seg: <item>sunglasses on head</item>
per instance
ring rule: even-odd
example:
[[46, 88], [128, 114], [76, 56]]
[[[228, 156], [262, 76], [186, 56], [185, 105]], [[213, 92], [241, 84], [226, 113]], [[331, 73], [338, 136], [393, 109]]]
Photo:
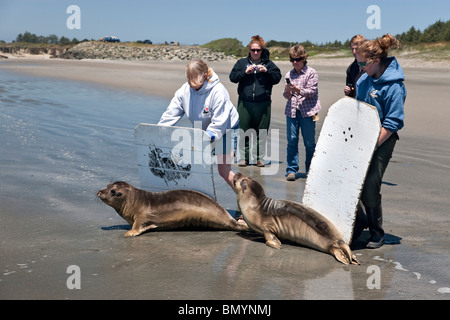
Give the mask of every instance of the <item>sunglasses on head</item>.
[[250, 51], [252, 51], [256, 53], [260, 52], [263, 50], [261, 49], [250, 49]]
[[303, 60], [303, 58], [290, 58], [290, 62], [299, 62]]

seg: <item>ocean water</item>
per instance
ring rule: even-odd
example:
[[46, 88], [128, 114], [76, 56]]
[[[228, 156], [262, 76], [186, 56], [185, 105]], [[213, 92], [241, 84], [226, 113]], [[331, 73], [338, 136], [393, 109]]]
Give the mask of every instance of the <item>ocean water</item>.
[[137, 172], [136, 151], [134, 143], [134, 128], [140, 123], [157, 123], [170, 100], [131, 92], [117, 90], [86, 83], [29, 76], [1, 71], [0, 77], [0, 208], [17, 200], [35, 203], [46, 199], [46, 205], [69, 207], [95, 198], [95, 191], [112, 181], [124, 180], [139, 187], [139, 178]]

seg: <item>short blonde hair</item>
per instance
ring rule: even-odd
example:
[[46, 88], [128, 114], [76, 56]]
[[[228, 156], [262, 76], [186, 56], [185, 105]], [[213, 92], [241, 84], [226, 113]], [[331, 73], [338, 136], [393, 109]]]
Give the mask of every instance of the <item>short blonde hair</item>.
[[305, 50], [305, 48], [301, 45], [296, 45], [292, 47], [291, 47], [289, 51], [289, 54], [290, 58], [301, 58], [304, 62], [304, 64], [306, 64], [308, 55]]
[[350, 45], [354, 44], [359, 46], [361, 43], [367, 40], [365, 37], [359, 34], [358, 34], [354, 36], [353, 36], [350, 41]]
[[205, 81], [204, 76], [206, 73], [206, 78], [209, 82], [212, 75], [212, 71], [203, 60], [198, 59], [196, 60], [189, 61], [186, 67], [186, 75], [189, 83], [193, 86], [199, 86], [203, 85], [204, 81]]

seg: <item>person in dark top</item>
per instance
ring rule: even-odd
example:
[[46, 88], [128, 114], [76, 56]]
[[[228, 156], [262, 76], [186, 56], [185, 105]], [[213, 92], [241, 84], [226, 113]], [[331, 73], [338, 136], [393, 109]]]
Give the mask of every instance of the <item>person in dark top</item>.
[[353, 37], [350, 42], [350, 46], [353, 55], [355, 59], [351, 65], [347, 68], [346, 75], [346, 85], [344, 91], [345, 95], [351, 97], [355, 97], [355, 91], [356, 83], [359, 78], [363, 72], [360, 68], [357, 63], [356, 56], [356, 50], [359, 45], [367, 39], [363, 36], [358, 34]]
[[[269, 130], [271, 111], [271, 95], [273, 85], [278, 84], [281, 78], [281, 74], [280, 70], [269, 58], [269, 52], [265, 47], [265, 43], [259, 35], [255, 35], [249, 43], [249, 53], [248, 57], [238, 60], [234, 66], [229, 76], [231, 82], [238, 83], [238, 94], [239, 96], [237, 109], [239, 114], [239, 127], [245, 132], [250, 129], [255, 129], [257, 138], [256, 147], [256, 151], [254, 146], [252, 154], [256, 153], [257, 167], [264, 167], [265, 144], [267, 134], [260, 135], [260, 130]], [[239, 162], [239, 166], [245, 166], [249, 164], [250, 155], [249, 138], [246, 134], [245, 138], [245, 144], [239, 142], [241, 158]]]

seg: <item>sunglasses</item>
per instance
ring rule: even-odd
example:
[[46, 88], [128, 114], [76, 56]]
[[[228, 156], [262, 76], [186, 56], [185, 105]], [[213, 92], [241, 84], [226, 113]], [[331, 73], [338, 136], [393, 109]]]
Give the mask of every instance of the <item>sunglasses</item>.
[[253, 50], [253, 52], [258, 53], [262, 51], [262, 49], [250, 49], [251, 53]]
[[303, 60], [303, 58], [290, 58], [290, 62], [299, 62]]
[[358, 66], [361, 68], [365, 68], [368, 64], [372, 63], [371, 61], [361, 62], [359, 62], [357, 61]]

